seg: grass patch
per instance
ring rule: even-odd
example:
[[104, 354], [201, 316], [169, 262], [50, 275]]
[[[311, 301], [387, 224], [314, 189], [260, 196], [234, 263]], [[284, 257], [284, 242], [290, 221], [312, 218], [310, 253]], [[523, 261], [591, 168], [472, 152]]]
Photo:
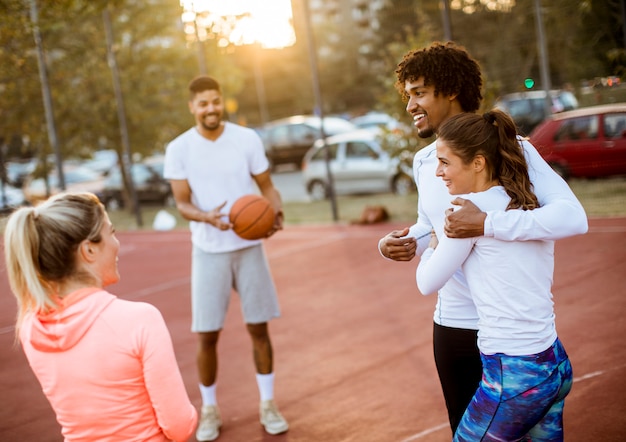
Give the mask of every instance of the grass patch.
[[[581, 202], [589, 218], [602, 217], [619, 217], [626, 216], [626, 177], [617, 177], [604, 179], [573, 179], [568, 183]], [[368, 205], [381, 205], [386, 208], [390, 216], [390, 221], [413, 224], [417, 216], [417, 192], [406, 196], [398, 196], [391, 194], [384, 194], [353, 196], [342, 196], [337, 198], [338, 223], [349, 223], [360, 218], [364, 208]], [[326, 224], [334, 222], [332, 209], [330, 201], [319, 201], [315, 202], [288, 202], [284, 203], [285, 221], [286, 225], [312, 224]], [[142, 206], [141, 211], [142, 226], [138, 228], [137, 216], [129, 210], [110, 211], [109, 216], [118, 231], [152, 229], [152, 224], [156, 214], [163, 208], [156, 206]], [[188, 222], [181, 217], [175, 208], [165, 209], [177, 218], [177, 228], [184, 228], [188, 227]], [[4, 225], [4, 218], [0, 224], [0, 231]]]
[[614, 177], [616, 178], [594, 179], [573, 179], [569, 182], [570, 186], [583, 205], [589, 218], [598, 217], [617, 217], [626, 216], [626, 177]]
[[[568, 183], [583, 205], [589, 217], [613, 217], [626, 216], [626, 177], [618, 177], [603, 179], [573, 179]], [[389, 213], [391, 221], [411, 224], [415, 222], [417, 214], [417, 192], [406, 196], [398, 196], [391, 194], [385, 194], [350, 196], [341, 196], [337, 198], [337, 206], [338, 222], [347, 223], [359, 219], [364, 208], [368, 205], [383, 205]], [[284, 203], [285, 221], [286, 225], [312, 224], [325, 224], [334, 222], [332, 207], [330, 201], [319, 201], [315, 202], [288, 202]], [[129, 211], [112, 211], [108, 214], [118, 230], [134, 230], [138, 229], [135, 215]], [[143, 222], [143, 229], [151, 229], [154, 218], [161, 207], [142, 207], [141, 213]], [[187, 221], [181, 218], [176, 209], [168, 208], [168, 212], [177, 217], [177, 228], [187, 227]]]

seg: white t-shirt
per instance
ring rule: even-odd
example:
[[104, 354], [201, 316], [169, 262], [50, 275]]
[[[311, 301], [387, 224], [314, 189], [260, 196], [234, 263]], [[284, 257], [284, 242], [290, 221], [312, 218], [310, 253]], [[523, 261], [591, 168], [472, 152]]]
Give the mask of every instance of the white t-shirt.
[[[523, 355], [539, 353], [549, 347], [556, 340], [556, 334], [551, 290], [554, 266], [554, 240], [503, 241], [485, 236], [452, 240], [444, 235], [435, 250], [429, 248], [422, 255], [416, 274], [417, 286], [423, 294], [429, 294], [442, 288], [456, 270], [461, 266], [479, 315], [478, 328], [478, 347], [484, 354], [505, 353], [511, 355]], [[510, 200], [503, 187], [495, 186], [486, 191], [459, 196], [473, 201], [482, 211], [495, 210], [505, 210]]]
[[[226, 202], [221, 213], [228, 214], [234, 202], [243, 195], [257, 193], [257, 188], [252, 177], [266, 171], [269, 165], [261, 139], [254, 130], [226, 122], [223, 132], [217, 140], [211, 141], [200, 135], [194, 126], [169, 143], [166, 150], [164, 173], [165, 178], [176, 180], [187, 180], [192, 191], [191, 202], [202, 210], [209, 211]], [[207, 252], [214, 253], [228, 252], [245, 248], [260, 242], [260, 240], [251, 241], [240, 238], [232, 230], [222, 231], [207, 223], [191, 221], [192, 244]]]
[[[531, 240], [554, 240], [579, 234], [585, 233], [588, 227], [586, 215], [582, 206], [565, 181], [561, 179], [541, 157], [534, 147], [527, 141], [522, 142], [529, 169], [530, 178], [541, 207], [531, 211], [512, 210], [508, 211], [488, 209], [485, 224], [484, 236], [506, 241]], [[419, 191], [417, 223], [410, 227], [409, 235], [417, 239], [418, 243], [417, 256], [421, 255], [427, 247], [430, 237], [430, 232], [433, 228], [440, 240], [444, 235], [445, 210], [452, 207], [451, 201], [457, 197], [450, 194], [442, 179], [435, 175], [438, 162], [436, 155], [436, 145], [434, 141], [415, 155], [413, 166], [414, 177]], [[470, 294], [463, 272], [459, 269], [439, 291], [437, 303], [434, 314], [434, 320], [437, 324], [449, 327], [472, 329], [478, 330], [478, 315]]]

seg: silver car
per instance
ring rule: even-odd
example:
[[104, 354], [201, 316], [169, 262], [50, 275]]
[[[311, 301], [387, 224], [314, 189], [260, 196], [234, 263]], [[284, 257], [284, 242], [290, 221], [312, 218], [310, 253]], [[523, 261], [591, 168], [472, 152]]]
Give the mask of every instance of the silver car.
[[328, 137], [325, 143], [319, 139], [305, 155], [302, 165], [302, 174], [304, 185], [311, 199], [318, 200], [329, 198], [329, 188], [326, 161], [326, 150], [330, 155], [329, 164], [336, 194], [361, 194], [391, 192], [402, 195], [408, 194], [416, 188], [409, 169], [403, 168], [399, 158], [391, 157], [381, 146], [375, 133], [367, 130], [360, 130]]

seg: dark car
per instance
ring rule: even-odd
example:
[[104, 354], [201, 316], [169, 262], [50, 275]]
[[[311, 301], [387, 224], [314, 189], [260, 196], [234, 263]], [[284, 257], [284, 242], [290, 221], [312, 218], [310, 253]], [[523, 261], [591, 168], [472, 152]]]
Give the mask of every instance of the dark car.
[[[141, 163], [134, 163], [131, 168], [134, 188], [139, 203], [149, 203], [167, 206], [174, 206], [174, 201], [169, 182], [163, 178], [159, 172], [157, 166]], [[119, 167], [115, 166], [107, 175], [104, 186], [101, 199], [108, 209], [114, 210], [124, 207], [125, 201], [123, 190], [124, 189], [121, 171]]]
[[[294, 164], [299, 168], [306, 153], [321, 136], [320, 127], [320, 118], [316, 116], [309, 116], [301, 115], [272, 121], [259, 131], [265, 147], [266, 153], [272, 169], [281, 164]], [[337, 117], [323, 117], [324, 134], [328, 136], [346, 132], [357, 130], [357, 127], [348, 121]]]
[[[495, 104], [495, 107], [507, 112], [514, 120], [520, 132], [524, 135], [529, 135], [535, 127], [547, 118], [549, 114], [546, 108], [546, 91], [528, 91], [524, 92], [507, 94], [498, 99]], [[550, 112], [555, 113], [572, 110], [578, 108], [578, 102], [575, 96], [569, 91], [555, 90], [550, 93], [551, 98], [550, 103], [551, 107]]]
[[537, 127], [530, 136], [530, 140], [544, 158], [560, 175], [566, 179], [570, 177], [601, 177], [626, 174], [626, 102], [607, 105], [593, 106], [553, 115]]

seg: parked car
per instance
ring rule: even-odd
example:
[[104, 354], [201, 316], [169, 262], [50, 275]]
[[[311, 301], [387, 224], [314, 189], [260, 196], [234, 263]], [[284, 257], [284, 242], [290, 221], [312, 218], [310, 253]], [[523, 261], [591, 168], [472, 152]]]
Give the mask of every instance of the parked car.
[[22, 161], [7, 161], [5, 164], [6, 177], [8, 182], [13, 186], [18, 187], [22, 186], [27, 176], [34, 171], [36, 164], [34, 160], [26, 160]]
[[[524, 92], [507, 94], [498, 99], [495, 104], [495, 107], [507, 112], [514, 120], [520, 132], [524, 135], [529, 135], [536, 126], [546, 119], [549, 115], [546, 111], [545, 103], [546, 97], [546, 91], [528, 91]], [[557, 113], [572, 110], [578, 108], [578, 102], [575, 96], [569, 91], [555, 90], [551, 92], [551, 113]]]
[[626, 103], [613, 104], [588, 107], [552, 115], [531, 133], [530, 140], [535, 146], [543, 157], [560, 175], [566, 179], [570, 177], [599, 177], [626, 174]]
[[402, 195], [410, 193], [416, 188], [410, 172], [402, 168], [400, 158], [391, 156], [383, 150], [375, 134], [368, 130], [359, 130], [326, 138], [326, 143], [319, 139], [312, 148], [306, 154], [302, 164], [302, 175], [305, 188], [312, 200], [320, 200], [329, 197], [329, 188], [326, 164], [326, 150], [330, 155], [330, 168], [336, 194], [360, 194], [382, 192], [392, 192]]
[[402, 130], [404, 130], [402, 123], [388, 114], [381, 112], [374, 111], [352, 118], [350, 121], [360, 129], [372, 130], [377, 133], [386, 130], [392, 132]]
[[82, 163], [83, 166], [91, 169], [100, 174], [105, 175], [115, 166], [118, 164], [118, 153], [114, 150], [101, 150], [93, 153], [92, 158], [87, 160]]
[[[88, 168], [78, 165], [64, 165], [63, 172], [66, 191], [87, 191], [93, 193], [101, 199], [104, 185], [104, 178], [99, 174]], [[54, 169], [48, 176], [48, 189], [45, 178], [35, 178], [32, 176], [27, 177], [22, 188], [26, 199], [29, 203], [34, 205], [44, 200], [49, 196], [61, 192], [58, 175]]]
[[7, 183], [0, 183], [0, 214], [4, 215], [9, 213], [21, 206], [28, 205], [23, 192], [20, 188], [15, 187]]
[[[321, 137], [320, 126], [320, 117], [300, 115], [272, 121], [259, 131], [263, 140], [267, 156], [273, 170], [277, 165], [286, 164], [294, 164], [301, 168], [301, 163], [305, 154], [313, 145], [316, 140]], [[329, 136], [358, 129], [351, 122], [338, 117], [323, 117], [324, 134]]]
[[[171, 207], [175, 205], [170, 185], [154, 167], [149, 164], [143, 163], [134, 163], [131, 168], [131, 173], [133, 180], [134, 189], [139, 203], [157, 204]], [[107, 174], [102, 194], [101, 200], [109, 210], [116, 210], [125, 206], [124, 189], [121, 170], [117, 165]]]

